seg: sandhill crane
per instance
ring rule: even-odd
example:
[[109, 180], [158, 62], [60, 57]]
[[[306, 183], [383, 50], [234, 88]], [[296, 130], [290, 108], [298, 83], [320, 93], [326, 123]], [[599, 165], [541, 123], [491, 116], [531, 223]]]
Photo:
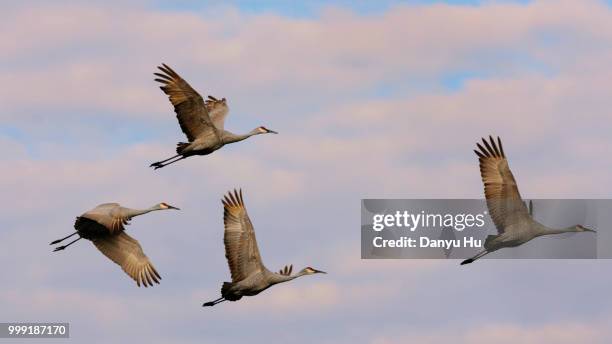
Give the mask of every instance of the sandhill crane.
[[226, 256], [231, 274], [232, 282], [224, 282], [221, 289], [221, 297], [217, 299], [203, 304], [203, 306], [213, 306], [226, 300], [235, 302], [245, 296], [254, 296], [276, 284], [286, 282], [302, 276], [325, 272], [308, 267], [291, 276], [292, 265], [286, 266], [277, 273], [269, 271], [264, 265], [261, 258], [256, 240], [255, 233], [244, 204], [242, 193], [235, 190], [233, 194], [229, 191], [222, 201], [224, 208], [224, 241]]
[[272, 133], [277, 135], [277, 132], [261, 126], [254, 129], [247, 134], [239, 135], [224, 130], [224, 122], [229, 110], [226, 99], [219, 100], [211, 96], [205, 101], [191, 86], [166, 64], [157, 67], [164, 73], [154, 73], [158, 78], [154, 79], [164, 85], [159, 87], [169, 96], [170, 101], [174, 107], [181, 128], [189, 142], [178, 142], [176, 150], [177, 155], [154, 163], [149, 166], [157, 169], [194, 155], [208, 155], [227, 144], [242, 141], [254, 135]]
[[489, 136], [489, 143], [483, 138], [484, 147], [477, 142], [478, 150], [473, 151], [478, 155], [481, 175], [484, 186], [485, 196], [489, 213], [498, 231], [498, 235], [488, 235], [484, 244], [485, 249], [473, 257], [463, 261], [461, 265], [471, 263], [487, 254], [505, 247], [515, 247], [523, 244], [539, 236], [557, 234], [569, 232], [596, 232], [581, 225], [576, 225], [561, 229], [552, 229], [541, 224], [532, 218], [533, 207], [530, 202], [529, 210], [520, 195], [516, 182], [510, 169], [499, 136], [496, 144], [493, 138]]
[[143, 251], [138, 241], [126, 234], [124, 225], [129, 225], [129, 221], [136, 216], [159, 210], [179, 209], [165, 203], [160, 203], [149, 208], [140, 210], [123, 207], [116, 203], [107, 203], [99, 205], [76, 218], [74, 226], [77, 232], [49, 243], [53, 246], [77, 234], [80, 236], [66, 245], [55, 247], [54, 252], [63, 250], [82, 238], [92, 241], [99, 251], [121, 267], [138, 285], [153, 286], [153, 282], [158, 283], [161, 277]]

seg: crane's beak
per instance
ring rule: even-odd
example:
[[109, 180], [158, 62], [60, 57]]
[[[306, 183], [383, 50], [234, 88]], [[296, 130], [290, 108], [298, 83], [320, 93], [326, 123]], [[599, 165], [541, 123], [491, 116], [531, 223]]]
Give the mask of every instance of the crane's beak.
[[584, 229], [588, 232], [592, 232], [597, 233], [597, 231], [592, 229], [586, 228]]
[[168, 204], [168, 209], [180, 210], [180, 208], [169, 205]]
[[326, 274], [328, 273], [320, 270], [313, 269], [315, 273], [319, 273]]
[[267, 128], [267, 133], [279, 134], [278, 133], [278, 132], [268, 129]]

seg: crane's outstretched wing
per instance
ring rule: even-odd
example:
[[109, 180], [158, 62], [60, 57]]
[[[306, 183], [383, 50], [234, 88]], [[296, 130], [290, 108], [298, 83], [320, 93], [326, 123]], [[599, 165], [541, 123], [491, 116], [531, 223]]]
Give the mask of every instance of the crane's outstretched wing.
[[121, 267], [131, 278], [135, 280], [138, 286], [144, 285], [146, 287], [154, 285], [153, 282], [159, 284], [161, 277], [143, 251], [138, 241], [129, 236], [124, 231], [117, 234], [100, 239], [93, 240], [94, 245], [106, 256]]
[[[117, 203], [105, 203], [99, 205], [95, 208], [81, 215], [83, 217], [95, 221], [100, 224], [107, 228], [110, 234], [112, 234], [123, 231], [125, 230], [124, 225], [128, 225], [130, 219], [126, 217], [122, 217], [120, 214], [120, 205]], [[77, 223], [75, 223], [75, 228], [76, 230]]]
[[224, 123], [229, 111], [225, 97], [219, 100], [214, 97], [209, 95], [207, 100], [205, 102], [211, 120], [214, 125], [218, 130], [223, 131], [224, 129]]
[[154, 79], [164, 85], [159, 87], [169, 96], [170, 101], [174, 107], [181, 128], [191, 143], [197, 137], [204, 134], [214, 134], [215, 130], [208, 113], [208, 110], [201, 95], [196, 92], [191, 86], [166, 64], [157, 67], [164, 73], [154, 73], [158, 78]]
[[490, 135], [490, 143], [483, 138], [482, 140], [484, 147], [477, 142], [478, 150], [474, 150], [479, 158], [481, 176], [484, 186], [485, 195], [490, 215], [499, 233], [503, 233], [508, 226], [524, 216], [528, 216], [528, 211], [520, 195], [516, 182], [510, 169], [504, 153], [501, 141], [498, 136], [497, 145]]
[[231, 273], [232, 281], [235, 282], [241, 281], [253, 273], [264, 270], [264, 268], [258, 248], [254, 231], [252, 224], [249, 218], [244, 204], [241, 189], [239, 193], [234, 189], [234, 193], [230, 192], [226, 195], [222, 201], [224, 208], [224, 241], [226, 256]]
[[292, 269], [292, 265], [288, 265], [290, 266], [286, 266], [282, 269], [279, 272], [280, 275], [289, 276], [291, 275]]

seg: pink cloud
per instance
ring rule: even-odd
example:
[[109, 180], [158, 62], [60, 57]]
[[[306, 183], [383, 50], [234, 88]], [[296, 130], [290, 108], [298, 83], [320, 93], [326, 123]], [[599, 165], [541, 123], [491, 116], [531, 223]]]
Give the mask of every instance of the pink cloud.
[[[611, 9], [595, 1], [540, 1], [524, 5], [490, 3], [481, 7], [433, 6], [398, 6], [380, 15], [364, 16], [330, 7], [315, 19], [291, 19], [272, 14], [248, 15], [231, 8], [211, 15], [156, 11], [135, 5], [121, 10], [100, 4], [18, 8], [6, 20], [0, 47], [12, 65], [0, 75], [0, 82], [8, 87], [0, 93], [1, 119], [21, 129], [47, 132], [68, 122], [85, 133], [77, 146], [56, 141], [18, 140], [0, 136], [0, 152], [5, 160], [0, 181], [5, 206], [0, 212], [9, 229], [2, 234], [6, 248], [0, 251], [0, 259], [12, 262], [11, 287], [5, 287], [1, 305], [23, 319], [32, 314], [52, 315], [57, 306], [73, 317], [83, 316], [88, 325], [107, 321], [114, 330], [139, 334], [165, 314], [170, 319], [188, 319], [218, 327], [237, 314], [246, 318], [269, 311], [277, 322], [286, 325], [288, 312], [316, 325], [313, 314], [326, 311], [323, 321], [344, 310], [356, 314], [383, 306], [391, 308], [404, 292], [445, 292], [460, 287], [491, 298], [494, 292], [478, 289], [498, 272], [489, 261], [458, 277], [455, 262], [429, 261], [363, 261], [359, 259], [357, 217], [360, 197], [482, 197], [482, 186], [473, 150], [476, 139], [489, 133], [502, 135], [512, 168], [525, 197], [595, 197], [610, 194], [609, 163], [602, 158], [611, 144], [606, 128], [609, 124], [611, 50], [604, 44], [612, 34]], [[323, 262], [331, 275], [280, 286], [212, 313], [203, 313], [199, 306], [209, 295], [217, 295], [219, 284], [228, 274], [223, 255], [220, 196], [232, 187], [243, 187], [267, 259], [284, 260]], [[70, 230], [75, 215], [106, 200], [136, 207], [166, 201], [185, 209], [180, 215], [141, 217], [130, 228], [167, 279], [149, 294], [130, 294], [134, 287], [121, 271], [87, 243], [67, 255], [50, 257], [48, 242]], [[147, 164], [173, 153], [175, 141], [183, 139], [168, 101], [151, 79], [155, 64], [169, 62], [203, 94], [226, 95], [232, 107], [228, 128], [249, 129], [254, 119], [282, 132], [278, 137], [258, 137], [226, 148], [210, 156], [191, 158], [167, 169], [153, 172]], [[526, 342], [590, 340], [604, 342], [608, 338], [604, 321], [590, 326], [578, 321], [541, 326], [499, 322], [499, 310], [487, 325], [463, 330], [444, 328], [439, 332], [404, 335], [402, 321], [391, 323], [401, 341], [438, 342], [457, 336], [460, 342], [494, 342], [519, 338]], [[108, 145], [115, 137], [90, 124], [92, 118], [162, 123], [173, 130], [173, 138], [152, 138], [140, 144]], [[469, 80], [455, 91], [407, 86], [385, 98], [369, 93], [378, 86], [439, 77], [447, 71], [479, 68], [503, 73]], [[553, 70], [550, 75], [528, 68], [508, 57], [483, 58], [481, 52], [506, 51], [535, 58]], [[583, 45], [540, 43], [540, 33], [560, 34], [564, 39], [577, 37]], [[395, 337], [365, 329], [374, 342], [394, 342]], [[442, 274], [457, 276], [457, 286], [437, 287]], [[504, 267], [529, 275], [538, 264], [511, 265]], [[116, 323], [143, 317], [132, 332]], [[43, 157], [31, 158], [27, 147], [42, 144]], [[19, 63], [33, 56], [50, 57], [45, 63]], [[562, 273], [584, 271], [584, 266], [563, 266]], [[585, 288], [564, 280], [564, 291]], [[304, 244], [295, 250], [286, 248], [289, 240]], [[67, 292], [64, 283], [75, 276], [79, 277]], [[122, 312], [115, 322], [108, 320], [117, 308]], [[100, 290], [108, 284], [118, 288], [106, 293]], [[594, 269], [589, 277], [602, 275]], [[573, 333], [560, 337], [567, 328]]]
[[[241, 107], [261, 96], [273, 97], [280, 92], [287, 99], [304, 104], [304, 100], [287, 90], [329, 98], [329, 93], [342, 95], [369, 89], [383, 82], [437, 75], [449, 70], [479, 67], [478, 52], [508, 49], [546, 58], [546, 63], [559, 64], [552, 56], [561, 56], [562, 66], [570, 68], [575, 59], [590, 58], [590, 51], [575, 52], [564, 46], [541, 47], [537, 41], [539, 33], [554, 30], [600, 39], [612, 34], [611, 11], [602, 4], [592, 1], [558, 3], [543, 1], [527, 5], [507, 4], [490, 4], [478, 7], [440, 5], [430, 6], [398, 6], [379, 16], [366, 17], [336, 9], [327, 9], [318, 19], [288, 19], [273, 14], [247, 15], [231, 9], [201, 16], [183, 12], [167, 13], [133, 6], [119, 10], [99, 4], [91, 6], [61, 5], [44, 8], [22, 8], [15, 11], [6, 25], [15, 28], [10, 35], [19, 38], [2, 40], [11, 59], [16, 60], [25, 56], [48, 54], [57, 49], [66, 57], [32, 70], [16, 67], [1, 75], [0, 82], [12, 85], [0, 98], [7, 109], [19, 108], [29, 101], [43, 107], [121, 111], [133, 116], [152, 115], [159, 116], [170, 108], [151, 80], [155, 65], [165, 61], [174, 66], [204, 93], [223, 94], [236, 102], [245, 99]], [[512, 71], [519, 65], [511, 66], [502, 58], [488, 63], [507, 63], [492, 68]], [[499, 106], [495, 109], [511, 111], [517, 104], [511, 107]], [[518, 68], [515, 72], [521, 74], [526, 72]], [[596, 54], [611, 53], [607, 49]], [[32, 25], [17, 25], [25, 21]], [[597, 43], [584, 43], [596, 47]], [[131, 58], [115, 58], [123, 55]]]
[[502, 344], [523, 343], [527, 344], [548, 343], [574, 343], [578, 342], [601, 343], [607, 343], [611, 338], [607, 329], [609, 325], [607, 321], [599, 321], [590, 324], [575, 322], [529, 326], [521, 326], [513, 324], [489, 324], [464, 330], [445, 330], [428, 333], [393, 336], [381, 336], [372, 340], [372, 344], [388, 344], [412, 342], [427, 344], [452, 342], [460, 344], [465, 343], [476, 344], [493, 342]]

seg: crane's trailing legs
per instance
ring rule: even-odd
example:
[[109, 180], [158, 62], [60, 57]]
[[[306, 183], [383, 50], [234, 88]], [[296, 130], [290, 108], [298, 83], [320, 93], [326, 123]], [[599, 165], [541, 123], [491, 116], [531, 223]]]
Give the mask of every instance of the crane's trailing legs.
[[150, 166], [150, 167], [154, 167], [153, 166], [161, 164], [177, 157], [181, 156], [181, 154], [178, 154], [176, 155], [164, 160], [152, 163]]
[[[156, 169], [161, 168], [181, 160], [186, 158], [187, 157], [180, 155], [182, 154], [179, 154], [167, 159], [157, 162], [151, 164], [150, 167], [154, 167], [154, 169]], [[180, 158], [170, 161], [171, 160], [178, 157], [180, 157]], [[166, 162], [169, 161], [171, 162]]]
[[212, 306], [213, 306], [226, 300], [225, 299], [224, 297], [223, 297], [221, 297], [213, 301], [207, 302], [203, 304], [203, 307]]
[[58, 251], [63, 250], [77, 241], [81, 239], [81, 237], [80, 237], [76, 239], [66, 245], [62, 246], [59, 246], [55, 248], [53, 252], [57, 252]]
[[54, 241], [49, 244], [52, 245], [53, 245], [63, 241], [64, 240], [65, 240], [79, 233], [77, 232], [75, 232], [65, 237]]
[[490, 253], [489, 251], [485, 250], [483, 250], [483, 251], [479, 253], [473, 257], [469, 259], [463, 261], [460, 265], [463, 265], [471, 263], [489, 253]]

